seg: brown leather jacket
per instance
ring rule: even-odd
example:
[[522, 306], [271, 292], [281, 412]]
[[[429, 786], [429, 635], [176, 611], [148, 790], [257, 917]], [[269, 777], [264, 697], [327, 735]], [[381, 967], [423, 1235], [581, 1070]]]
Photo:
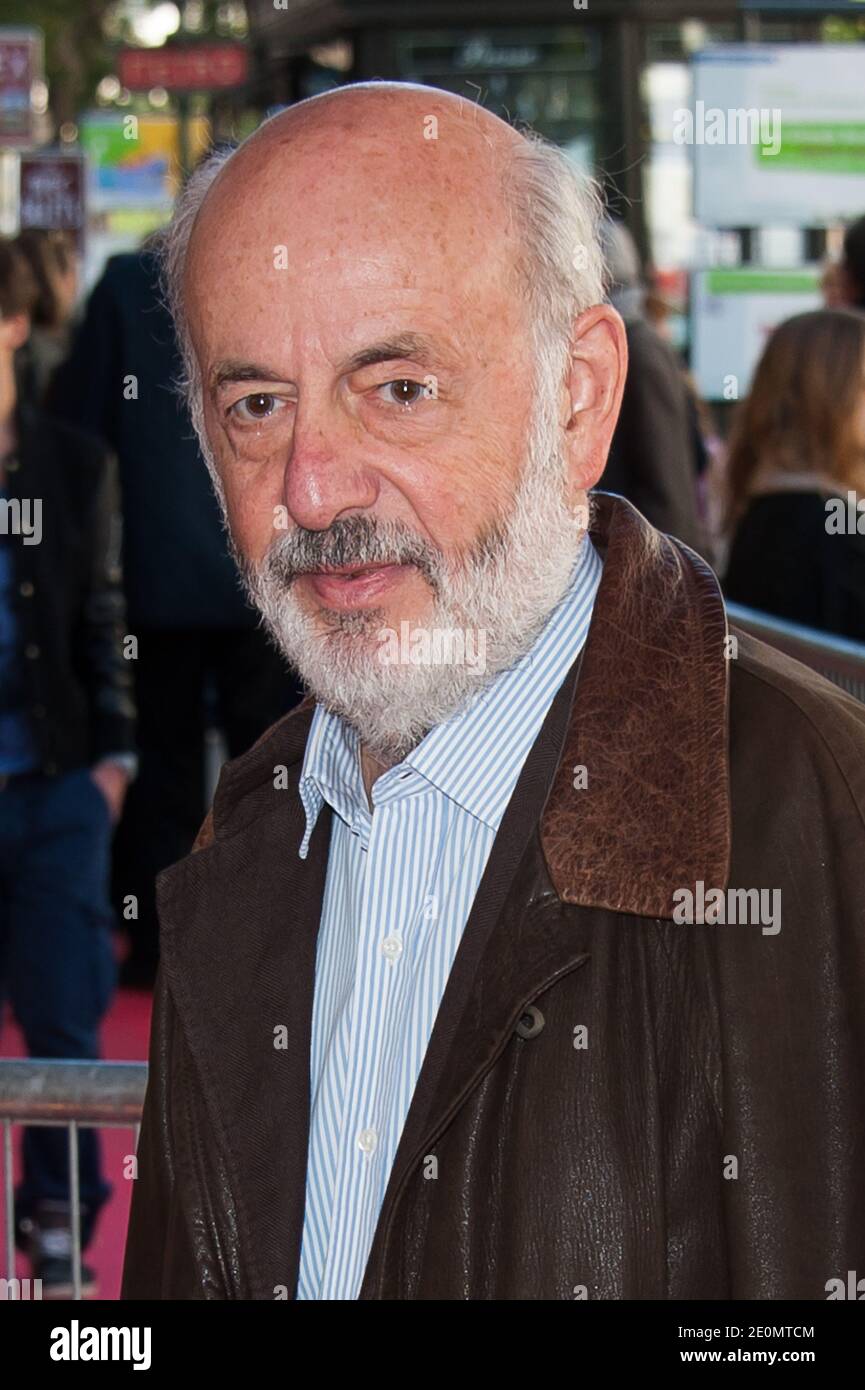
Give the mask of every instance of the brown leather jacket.
[[[361, 1299], [826, 1299], [826, 1282], [865, 1268], [865, 706], [744, 635], [728, 660], [725, 615], [715, 578], [690, 551], [654, 530], [626, 501], [601, 495], [592, 531], [606, 561], [587, 646], [550, 710], [502, 823], [444, 994], [390, 1178], [361, 1292]], [[308, 702], [224, 770], [199, 850], [161, 876], [162, 961], [155, 1002], [150, 1071], [123, 1284], [125, 1298], [269, 1299], [294, 1296], [302, 1226], [309, 1105], [309, 1048], [316, 936], [328, 853], [329, 816], [321, 812], [306, 861], [297, 856], [305, 818], [295, 789], [312, 713]], [[678, 924], [676, 890], [710, 887], [781, 890], [781, 930], [771, 935], [760, 925]], [[277, 765], [288, 767], [294, 790], [274, 790]], [[288, 1029], [289, 1047], [273, 1048], [274, 1027]]]

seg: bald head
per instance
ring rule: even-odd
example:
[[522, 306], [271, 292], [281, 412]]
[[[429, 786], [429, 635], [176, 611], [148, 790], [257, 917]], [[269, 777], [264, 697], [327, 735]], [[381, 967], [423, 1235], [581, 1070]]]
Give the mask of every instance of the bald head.
[[[319, 237], [331, 227], [344, 231], [363, 207], [363, 230], [371, 238], [393, 233], [446, 242], [445, 250], [462, 251], [464, 260], [481, 255], [487, 260], [513, 236], [512, 211], [507, 198], [507, 177], [515, 152], [527, 146], [526, 139], [492, 114], [452, 94], [429, 88], [396, 84], [365, 84], [325, 93], [283, 111], [260, 127], [223, 165], [205, 196], [195, 230], [206, 238], [222, 217], [248, 223], [252, 214], [273, 208], [277, 218], [310, 221]], [[189, 251], [194, 254], [196, 235]]]
[[320, 177], [357, 165], [370, 172], [377, 181], [366, 190], [370, 197], [401, 183], [406, 197], [419, 188], [431, 189], [434, 184], [461, 200], [471, 189], [482, 201], [489, 196], [493, 205], [502, 205], [502, 178], [510, 156], [527, 145], [527, 139], [492, 113], [452, 93], [423, 86], [394, 83], [366, 83], [336, 89], [294, 105], [265, 122], [238, 150], [230, 162], [233, 174], [247, 181], [261, 171], [262, 161], [299, 169], [311, 160], [315, 174]]

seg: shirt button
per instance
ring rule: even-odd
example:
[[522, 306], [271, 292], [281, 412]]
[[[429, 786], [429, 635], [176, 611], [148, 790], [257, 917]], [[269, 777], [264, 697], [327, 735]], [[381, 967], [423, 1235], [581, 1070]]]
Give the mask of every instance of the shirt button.
[[371, 1129], [364, 1129], [358, 1136], [358, 1146], [367, 1157], [372, 1154], [377, 1146], [378, 1136], [375, 1130]]
[[26, 646], [24, 652], [25, 657], [30, 660], [38, 658], [40, 654], [40, 650], [37, 644], [31, 643]]
[[403, 944], [400, 938], [394, 935], [390, 935], [382, 940], [380, 946], [381, 952], [389, 962], [393, 963], [398, 959], [402, 952], [403, 948]]
[[20, 595], [24, 597], [31, 597], [34, 593], [34, 586], [30, 581], [26, 580], [20, 584], [19, 591]]

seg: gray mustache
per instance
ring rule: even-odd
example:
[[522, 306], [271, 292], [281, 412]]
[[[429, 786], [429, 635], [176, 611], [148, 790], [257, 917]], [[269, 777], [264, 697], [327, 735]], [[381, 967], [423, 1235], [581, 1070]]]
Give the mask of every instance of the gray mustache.
[[327, 530], [318, 531], [299, 528], [281, 538], [272, 546], [265, 559], [263, 569], [267, 577], [288, 586], [298, 577], [328, 567], [376, 564], [414, 565], [438, 593], [443, 565], [441, 554], [433, 547], [398, 522], [380, 522], [371, 517], [355, 516], [336, 520]]

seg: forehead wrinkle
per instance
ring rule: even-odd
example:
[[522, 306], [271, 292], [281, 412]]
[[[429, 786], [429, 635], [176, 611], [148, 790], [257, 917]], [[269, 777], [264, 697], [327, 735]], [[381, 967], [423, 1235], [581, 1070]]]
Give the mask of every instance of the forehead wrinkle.
[[[435, 188], [418, 190], [420, 195], [399, 222], [382, 203], [368, 209], [360, 195], [321, 232], [318, 225], [327, 219], [329, 197], [320, 191], [321, 213], [307, 206], [307, 219], [286, 225], [284, 208], [292, 201], [281, 187], [276, 198], [258, 200], [250, 216], [250, 201], [207, 210], [214, 215], [203, 225], [188, 267], [192, 280], [202, 271], [210, 293], [221, 284], [242, 285], [247, 303], [281, 294], [282, 288], [306, 295], [307, 289], [320, 282], [323, 294], [339, 290], [394, 290], [474, 299], [478, 291], [502, 289], [502, 273], [516, 260], [514, 240], [506, 217], [493, 232], [489, 215], [470, 208], [454, 211], [453, 205], [463, 198], [461, 184], [448, 178]], [[275, 263], [276, 247], [285, 246], [285, 266]]]
[[[234, 237], [241, 242], [267, 228], [278, 244], [306, 243], [312, 247], [338, 246], [340, 236], [348, 229], [387, 241], [400, 235], [438, 242], [472, 236], [488, 245], [494, 235], [507, 236], [508, 222], [499, 179], [481, 178], [476, 166], [450, 158], [417, 159], [411, 169], [394, 169], [392, 155], [370, 148], [360, 150], [350, 164], [333, 164], [321, 171], [328, 157], [298, 159], [295, 151], [275, 157], [251, 184], [239, 177], [233, 186], [216, 191], [202, 209], [196, 237], [209, 227], [215, 238], [226, 233], [219, 228], [233, 225]], [[319, 170], [313, 180], [308, 164]]]

